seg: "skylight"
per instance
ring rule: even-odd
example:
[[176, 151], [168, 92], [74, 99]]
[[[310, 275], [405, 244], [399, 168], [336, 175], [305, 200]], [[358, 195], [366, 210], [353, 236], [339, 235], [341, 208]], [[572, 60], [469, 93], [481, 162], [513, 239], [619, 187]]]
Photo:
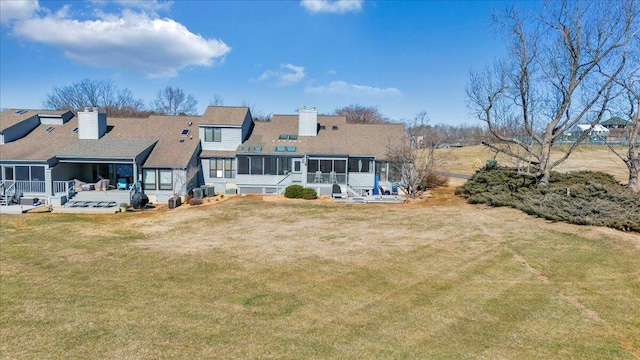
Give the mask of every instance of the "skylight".
[[45, 133], [49, 133], [55, 128], [52, 126], [50, 126], [44, 130]]
[[189, 134], [190, 130], [188, 129], [183, 129], [181, 133], [181, 136], [187, 136]]
[[296, 150], [296, 146], [287, 146], [286, 148], [286, 152], [295, 152]]
[[280, 134], [278, 139], [281, 140], [286, 140], [288, 139], [288, 135], [286, 134]]
[[298, 139], [298, 135], [294, 134], [289, 134], [288, 137], [289, 140], [296, 140]]
[[249, 151], [250, 147], [248, 146], [242, 146], [241, 149], [243, 151]]
[[276, 146], [275, 149], [276, 152], [284, 152], [286, 148], [285, 146]]
[[72, 133], [77, 133], [78, 131], [78, 127], [75, 127], [72, 131]]
[[253, 149], [254, 151], [258, 152], [262, 151], [262, 146], [254, 146]]
[[25, 113], [29, 110], [21, 109], [19, 111], [18, 109], [15, 113], [15, 115], [20, 115]]

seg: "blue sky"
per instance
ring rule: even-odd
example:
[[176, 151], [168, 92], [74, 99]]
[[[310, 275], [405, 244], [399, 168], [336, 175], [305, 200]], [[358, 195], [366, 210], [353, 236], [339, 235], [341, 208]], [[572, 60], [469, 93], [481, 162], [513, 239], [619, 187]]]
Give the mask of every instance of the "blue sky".
[[337, 108], [353, 104], [376, 107], [392, 120], [409, 119], [425, 109], [433, 124], [478, 124], [465, 107], [465, 89], [470, 68], [481, 68], [504, 53], [504, 45], [491, 28], [491, 13], [506, 3], [485, 1], [271, 1], [29, 1], [1, 0], [0, 5], [0, 108], [39, 108], [54, 86], [65, 86], [84, 79], [113, 80], [118, 87], [130, 89], [136, 97], [150, 104], [158, 91], [167, 86], [179, 86], [197, 99], [200, 114], [217, 95], [227, 105], [248, 104], [261, 115], [292, 114], [302, 106], [315, 106], [320, 113], [331, 113]]

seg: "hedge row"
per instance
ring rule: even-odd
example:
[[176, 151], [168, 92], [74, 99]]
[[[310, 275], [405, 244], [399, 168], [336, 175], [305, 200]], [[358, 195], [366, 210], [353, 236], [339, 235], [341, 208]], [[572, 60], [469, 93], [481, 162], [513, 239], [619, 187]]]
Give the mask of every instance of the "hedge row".
[[533, 177], [520, 174], [514, 169], [504, 168], [480, 170], [464, 185], [456, 189], [456, 194], [467, 198], [470, 203], [494, 206], [507, 206], [519, 209], [529, 214], [555, 221], [561, 221], [576, 224], [606, 226], [621, 230], [640, 232], [640, 196], [619, 184], [613, 176], [599, 172], [584, 171], [568, 173], [553, 173], [547, 186], [539, 186]]

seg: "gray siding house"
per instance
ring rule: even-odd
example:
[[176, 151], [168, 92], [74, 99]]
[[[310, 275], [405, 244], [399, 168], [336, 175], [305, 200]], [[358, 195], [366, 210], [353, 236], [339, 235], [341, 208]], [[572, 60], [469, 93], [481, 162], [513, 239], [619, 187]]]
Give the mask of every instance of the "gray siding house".
[[254, 122], [247, 107], [229, 107], [209, 106], [202, 116], [151, 116], [147, 118], [108, 118], [96, 109], [86, 108], [75, 116], [70, 111], [6, 110], [0, 113], [0, 194], [53, 199], [68, 198], [76, 191], [92, 189], [87, 183], [102, 188], [146, 193], [151, 202], [166, 202], [171, 195], [187, 195], [189, 190], [202, 185], [212, 185], [218, 193], [263, 194], [281, 194], [289, 184], [314, 187], [320, 195], [330, 195], [334, 184], [338, 184], [343, 191], [361, 192], [373, 189], [376, 183], [387, 189], [391, 187], [391, 166], [384, 157], [389, 143], [402, 140], [405, 135], [403, 124], [348, 124], [345, 117], [318, 115], [316, 109], [301, 109], [297, 115], [274, 115], [270, 121]]

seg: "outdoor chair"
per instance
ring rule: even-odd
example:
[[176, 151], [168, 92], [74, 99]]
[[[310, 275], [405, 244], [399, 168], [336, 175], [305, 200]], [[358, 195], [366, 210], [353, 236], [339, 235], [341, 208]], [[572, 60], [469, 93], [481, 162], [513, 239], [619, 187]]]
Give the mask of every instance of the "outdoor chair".
[[119, 178], [117, 183], [116, 186], [117, 190], [129, 190], [129, 186], [126, 179], [124, 178]]
[[332, 186], [332, 198], [344, 198], [340, 185], [334, 183]]

